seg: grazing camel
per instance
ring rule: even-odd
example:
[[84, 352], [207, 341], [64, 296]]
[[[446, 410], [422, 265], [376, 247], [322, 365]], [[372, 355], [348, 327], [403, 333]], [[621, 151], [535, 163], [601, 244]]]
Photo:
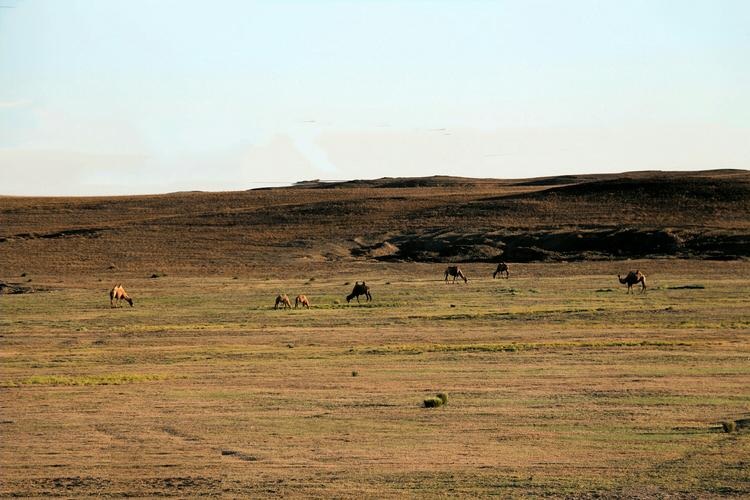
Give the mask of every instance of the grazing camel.
[[111, 289], [109, 293], [111, 307], [114, 308], [116, 300], [117, 305], [121, 307], [120, 301], [124, 300], [129, 303], [130, 306], [133, 307], [133, 301], [128, 295], [124, 288], [119, 284]]
[[346, 298], [348, 304], [353, 298], [356, 298], [359, 304], [359, 295], [365, 295], [368, 302], [372, 300], [372, 297], [370, 293], [370, 289], [363, 280], [361, 284], [357, 281], [354, 286], [351, 294], [349, 294]]
[[467, 283], [467, 279], [458, 266], [448, 266], [445, 271], [445, 282], [447, 282], [449, 276], [453, 276], [453, 282], [454, 284], [457, 277], [463, 279], [465, 283]]
[[300, 305], [309, 309], [310, 305], [309, 301], [305, 295], [298, 295], [295, 300], [295, 308], [296, 308]]
[[642, 286], [641, 293], [644, 293], [646, 290], [646, 276], [638, 270], [634, 271], [630, 271], [624, 279], [618, 273], [618, 279], [621, 284], [627, 284], [628, 288], [626, 293], [632, 293], [632, 286], [640, 282]]
[[278, 309], [278, 308], [281, 303], [282, 308], [291, 308], [291, 304], [287, 294], [279, 294], [276, 298], [275, 302], [274, 309]]
[[495, 279], [497, 274], [500, 274], [505, 273], [506, 275], [506, 279], [509, 279], [509, 270], [508, 266], [504, 262], [500, 262], [497, 267], [497, 268], [493, 274], [493, 279]]

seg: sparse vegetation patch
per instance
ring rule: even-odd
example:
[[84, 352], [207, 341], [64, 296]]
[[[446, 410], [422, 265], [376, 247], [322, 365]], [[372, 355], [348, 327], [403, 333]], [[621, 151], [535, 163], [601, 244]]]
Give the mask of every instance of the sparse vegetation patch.
[[350, 352], [369, 354], [419, 354], [427, 352], [513, 352], [546, 349], [552, 350], [559, 349], [575, 349], [592, 348], [596, 349], [618, 347], [677, 347], [694, 345], [690, 342], [678, 341], [602, 341], [558, 342], [523, 343], [510, 343], [506, 344], [498, 343], [476, 344], [426, 344], [422, 345], [410, 344], [394, 345], [350, 350]]
[[0, 382], [0, 386], [5, 387], [13, 387], [34, 385], [57, 386], [84, 386], [107, 385], [117, 385], [159, 380], [166, 378], [165, 376], [154, 374], [111, 374], [109, 375], [71, 376], [59, 375], [38, 375], [15, 381], [6, 381]]

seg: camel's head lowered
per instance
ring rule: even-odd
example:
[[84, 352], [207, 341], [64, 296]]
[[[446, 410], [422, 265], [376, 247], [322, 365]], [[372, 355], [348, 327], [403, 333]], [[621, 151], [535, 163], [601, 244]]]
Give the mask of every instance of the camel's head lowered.
[[125, 299], [129, 304], [132, 308], [133, 306], [133, 302], [132, 298], [128, 297], [124, 297], [124, 301]]

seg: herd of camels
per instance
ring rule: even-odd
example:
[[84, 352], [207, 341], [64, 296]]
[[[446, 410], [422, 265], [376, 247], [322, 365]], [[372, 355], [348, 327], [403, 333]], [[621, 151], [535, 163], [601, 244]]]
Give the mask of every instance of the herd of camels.
[[[633, 285], [641, 284], [641, 293], [646, 292], [646, 276], [638, 270], [628, 272], [624, 278], [617, 274], [620, 284], [627, 284], [627, 294], [634, 293]], [[119, 283], [111, 289], [109, 293], [111, 307], [121, 306], [121, 301], [125, 300], [133, 308], [133, 300]], [[356, 281], [352, 292], [346, 296], [347, 304], [354, 298], [359, 302], [359, 296], [365, 296], [367, 302], [372, 300], [369, 286], [364, 282]], [[445, 271], [445, 283], [451, 276], [455, 284], [456, 278], [463, 279], [465, 284], [469, 280], [458, 266], [448, 266]], [[291, 302], [287, 294], [281, 293], [276, 297], [274, 308], [292, 309]], [[505, 274], [505, 278], [509, 280], [509, 269], [506, 263], [500, 262], [493, 274], [493, 280], [499, 275]], [[299, 306], [310, 309], [310, 302], [305, 295], [300, 294], [295, 299], [295, 309]]]

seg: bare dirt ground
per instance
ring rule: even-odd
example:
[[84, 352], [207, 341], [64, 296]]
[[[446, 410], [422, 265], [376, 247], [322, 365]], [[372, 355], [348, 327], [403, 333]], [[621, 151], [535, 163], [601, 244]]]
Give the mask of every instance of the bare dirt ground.
[[[366, 498], [458, 496], [626, 498], [709, 498], [750, 496], [750, 431], [723, 433], [720, 422], [750, 417], [750, 179], [743, 170], [677, 175], [649, 173], [508, 181], [437, 178], [384, 180], [229, 193], [194, 193], [114, 198], [0, 198], [0, 488], [0, 497], [261, 497], [265, 496]], [[628, 295], [615, 274], [638, 268], [647, 275], [648, 293]], [[272, 310], [279, 292], [309, 296], [311, 310]], [[344, 298], [363, 278], [372, 287], [373, 303], [347, 304]], [[136, 306], [110, 309], [108, 289], [122, 282]], [[446, 263], [462, 262], [469, 284], [442, 282]], [[511, 279], [491, 279], [495, 260], [510, 261]], [[448, 405], [428, 410], [421, 403], [438, 392], [448, 393]]]

